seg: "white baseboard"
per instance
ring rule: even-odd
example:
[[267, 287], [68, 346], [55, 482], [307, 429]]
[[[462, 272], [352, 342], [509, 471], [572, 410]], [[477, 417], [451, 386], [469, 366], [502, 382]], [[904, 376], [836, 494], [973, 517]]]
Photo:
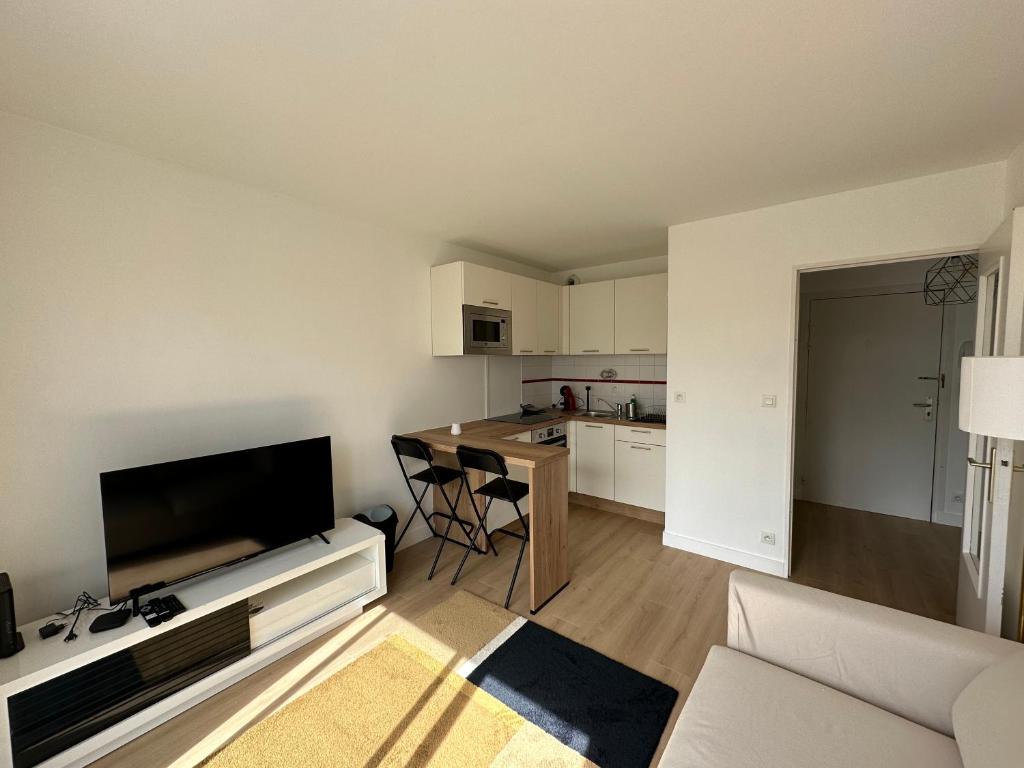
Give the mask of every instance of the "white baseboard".
[[[432, 537], [433, 533], [424, 521], [420, 518], [409, 527], [396, 551], [399, 551]], [[404, 522], [399, 524], [398, 528], [396, 532], [396, 536], [401, 533]]]
[[777, 576], [787, 577], [786, 563], [782, 560], [725, 546], [667, 531], [663, 531], [663, 541], [664, 545]]
[[934, 510], [933, 515], [933, 522], [940, 524], [958, 527], [963, 527], [963, 517], [962, 513], [951, 513], [945, 510]]

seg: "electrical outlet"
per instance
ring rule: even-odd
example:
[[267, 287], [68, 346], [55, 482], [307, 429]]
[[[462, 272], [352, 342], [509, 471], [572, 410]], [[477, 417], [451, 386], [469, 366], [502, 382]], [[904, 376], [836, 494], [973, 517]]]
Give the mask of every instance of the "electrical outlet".
[[776, 542], [775, 532], [761, 531], [761, 543], [767, 545], [771, 546], [775, 546]]
[[775, 408], [777, 403], [776, 395], [772, 394], [762, 394], [761, 399], [761, 406], [767, 408]]
[[685, 392], [679, 391], [674, 392], [674, 402], [679, 403], [686, 403], [686, 397]]

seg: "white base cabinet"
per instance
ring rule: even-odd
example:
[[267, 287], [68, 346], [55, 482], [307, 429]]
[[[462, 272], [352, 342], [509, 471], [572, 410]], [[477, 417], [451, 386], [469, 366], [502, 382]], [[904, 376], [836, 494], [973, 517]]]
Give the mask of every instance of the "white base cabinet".
[[615, 436], [614, 425], [588, 422], [578, 422], [576, 437], [576, 480], [577, 492], [605, 499], [613, 500], [615, 496]]
[[614, 500], [617, 502], [664, 512], [665, 506], [665, 447], [656, 444], [615, 441]]

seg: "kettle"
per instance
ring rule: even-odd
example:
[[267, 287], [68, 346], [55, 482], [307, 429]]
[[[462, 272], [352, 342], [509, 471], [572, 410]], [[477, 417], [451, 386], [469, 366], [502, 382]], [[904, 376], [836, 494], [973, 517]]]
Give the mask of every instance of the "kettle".
[[575, 411], [577, 407], [575, 395], [572, 390], [568, 385], [563, 385], [560, 389], [560, 394], [563, 399], [563, 411]]

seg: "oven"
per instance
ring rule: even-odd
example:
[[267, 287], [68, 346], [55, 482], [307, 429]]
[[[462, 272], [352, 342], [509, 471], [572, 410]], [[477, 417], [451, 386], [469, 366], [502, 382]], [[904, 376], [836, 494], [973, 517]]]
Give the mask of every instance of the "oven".
[[511, 354], [510, 311], [485, 307], [463, 305], [464, 345], [464, 354], [477, 354], [496, 355]]
[[560, 422], [551, 426], [532, 430], [531, 435], [531, 443], [549, 445], [563, 447], [567, 447], [567, 436], [565, 430], [565, 422]]

